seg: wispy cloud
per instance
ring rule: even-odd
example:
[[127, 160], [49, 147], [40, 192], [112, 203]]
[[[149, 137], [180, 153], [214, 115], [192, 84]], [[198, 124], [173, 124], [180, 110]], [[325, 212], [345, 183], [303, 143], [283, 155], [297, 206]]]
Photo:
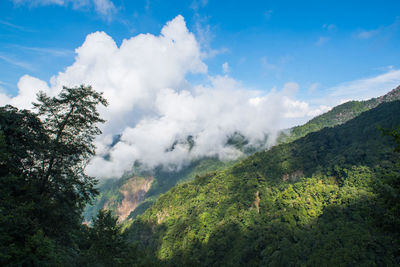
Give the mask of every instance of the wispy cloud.
[[96, 12], [103, 16], [107, 17], [110, 20], [112, 16], [116, 13], [117, 13], [117, 10], [115, 6], [112, 1], [108, 0], [93, 0], [93, 2]]
[[340, 103], [347, 100], [365, 100], [382, 95], [386, 93], [390, 90], [400, 85], [400, 70], [391, 69], [387, 72], [383, 74], [377, 76], [360, 79], [354, 81], [342, 83], [327, 90], [331, 92], [329, 95], [329, 98]]
[[280, 78], [283, 71], [284, 71], [285, 67], [293, 58], [292, 56], [288, 55], [284, 55], [274, 61], [272, 61], [265, 56], [261, 57], [260, 60], [262, 75], [266, 76], [271, 75], [275, 75], [276, 78]]
[[268, 10], [264, 12], [264, 16], [266, 20], [269, 20], [271, 17], [273, 13], [273, 10]]
[[312, 83], [308, 89], [309, 94], [310, 93], [313, 93], [320, 85], [320, 83], [316, 82], [317, 83]]
[[90, 10], [91, 7], [94, 7], [95, 11], [104, 18], [111, 20], [112, 18], [118, 11], [114, 4], [111, 0], [12, 0], [16, 6], [25, 5], [29, 5], [30, 7], [34, 7], [50, 5], [68, 6], [72, 6], [72, 8], [77, 10], [85, 8], [86, 10]]
[[222, 70], [224, 74], [225, 72], [225, 74], [230, 72], [230, 69], [229, 64], [230, 63], [226, 62], [222, 64]]
[[324, 36], [320, 36], [316, 43], [315, 44], [315, 45], [320, 46], [321, 46], [327, 43], [331, 38], [329, 37]]
[[0, 24], [4, 25], [8, 27], [22, 31], [31, 31], [29, 30], [28, 30], [24, 27], [11, 23], [6, 21], [0, 20]]
[[200, 8], [204, 8], [208, 3], [208, 0], [195, 0], [191, 3], [190, 8], [196, 11]]
[[203, 17], [201, 16], [196, 12], [194, 16], [195, 22], [194, 31], [196, 35], [198, 41], [202, 49], [202, 57], [205, 58], [212, 58], [220, 54], [228, 53], [228, 49], [223, 47], [215, 49], [216, 48], [212, 48], [211, 44], [214, 37], [210, 24], [207, 23], [208, 18], [207, 17]]
[[381, 30], [382, 29], [377, 29], [375, 30], [371, 30], [369, 31], [363, 30], [356, 34], [355, 35], [356, 38], [361, 39], [369, 39], [374, 36], [379, 34]]
[[18, 60], [7, 56], [3, 55], [0, 54], [0, 59], [6, 62], [15, 66], [23, 68], [28, 70], [33, 71], [34, 69], [31, 64], [21, 61]]
[[362, 40], [370, 39], [376, 36], [382, 35], [390, 35], [394, 32], [397, 32], [399, 29], [400, 21], [400, 17], [396, 17], [395, 21], [391, 24], [386, 26], [381, 26], [377, 28], [368, 30], [362, 29], [359, 30], [353, 33], [353, 37], [357, 39], [364, 39]]
[[334, 24], [323, 24], [322, 28], [330, 32], [334, 32], [337, 31], [337, 26]]
[[29, 51], [40, 54], [49, 55], [57, 57], [70, 57], [74, 55], [74, 51], [73, 50], [65, 49], [52, 48], [40, 47], [30, 47], [18, 45], [12, 44], [14, 45], [10, 45], [10, 47], [27, 51]]
[[260, 59], [262, 68], [265, 70], [269, 71], [273, 70], [277, 70], [278, 68], [279, 67], [275, 64], [272, 64], [267, 58], [266, 56], [265, 56]]

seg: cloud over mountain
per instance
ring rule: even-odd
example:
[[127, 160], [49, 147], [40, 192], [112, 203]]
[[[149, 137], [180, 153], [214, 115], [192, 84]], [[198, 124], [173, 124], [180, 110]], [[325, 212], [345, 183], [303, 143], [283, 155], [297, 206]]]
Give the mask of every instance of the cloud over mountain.
[[[52, 77], [49, 84], [36, 78], [26, 75], [21, 78], [18, 84], [19, 94], [15, 97], [0, 95], [0, 103], [10, 103], [19, 107], [28, 108], [39, 90], [55, 96], [63, 86], [73, 87], [82, 84], [92, 85], [95, 90], [102, 91], [111, 104], [100, 112], [107, 122], [103, 127], [103, 135], [96, 140], [97, 155], [91, 162], [87, 169], [88, 174], [100, 177], [118, 177], [131, 168], [137, 159], [145, 166], [151, 168], [161, 164], [169, 168], [178, 168], [192, 159], [204, 156], [218, 156], [223, 159], [236, 158], [242, 153], [231, 146], [225, 146], [229, 138], [238, 132], [246, 137], [251, 145], [264, 142], [268, 134], [270, 144], [278, 129], [289, 126], [288, 121], [298, 118], [312, 116], [327, 110], [326, 105], [312, 109], [307, 103], [294, 99], [299, 86], [295, 83], [288, 83], [279, 91], [274, 89], [269, 92], [248, 90], [239, 82], [228, 76], [210, 76], [207, 72], [207, 65], [203, 62], [201, 47], [193, 34], [189, 32], [182, 16], [178, 16], [163, 27], [159, 36], [148, 34], [140, 34], [124, 41], [119, 47], [112, 38], [103, 32], [96, 32], [88, 35], [81, 47], [77, 48], [75, 62], [64, 71]], [[187, 80], [188, 73], [200, 75], [207, 81], [198, 85]], [[121, 134], [120, 141], [115, 146], [111, 146], [114, 134]]]

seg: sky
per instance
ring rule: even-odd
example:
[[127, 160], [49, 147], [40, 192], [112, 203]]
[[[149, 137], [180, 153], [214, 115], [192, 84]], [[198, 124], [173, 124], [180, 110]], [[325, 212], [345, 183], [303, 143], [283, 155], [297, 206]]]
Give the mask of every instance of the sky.
[[[104, 133], [96, 141], [98, 156], [94, 158], [88, 168], [88, 173], [101, 177], [117, 177], [130, 168], [135, 160], [139, 160], [151, 169], [159, 164], [177, 169], [195, 157], [218, 155], [222, 160], [240, 157], [240, 151], [226, 145], [227, 139], [236, 133], [245, 135], [252, 145], [262, 144], [271, 145], [278, 130], [300, 124], [340, 103], [350, 100], [362, 100], [383, 95], [400, 84], [400, 1], [215, 1], [211, 0], [175, 1], [148, 0], [138, 1], [114, 0], [0, 0], [0, 105], [11, 104], [21, 108], [29, 108], [39, 90], [55, 96], [65, 86], [91, 85], [109, 100], [110, 106], [100, 112], [108, 121], [102, 128]], [[193, 136], [196, 144], [195, 149], [189, 149], [186, 136]], [[111, 148], [112, 138], [121, 133], [121, 142]]]

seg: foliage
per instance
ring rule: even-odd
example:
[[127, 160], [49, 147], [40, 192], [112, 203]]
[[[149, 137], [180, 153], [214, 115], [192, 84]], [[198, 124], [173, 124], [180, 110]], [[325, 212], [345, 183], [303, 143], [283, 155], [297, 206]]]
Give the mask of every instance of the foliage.
[[26, 110], [19, 110], [11, 106], [0, 107], [0, 161], [1, 167], [0, 176], [0, 226], [0, 265], [49, 266], [59, 265], [60, 261], [65, 265], [74, 265], [73, 260], [75, 253], [73, 247], [80, 229], [82, 209], [97, 192], [94, 187], [96, 183], [95, 179], [86, 175], [84, 169], [90, 156], [94, 154], [93, 139], [100, 131], [95, 124], [103, 121], [99, 116], [97, 109], [98, 104], [107, 105], [107, 101], [90, 87], [81, 86], [74, 88], [64, 88], [58, 97], [49, 97], [42, 93], [38, 94], [38, 103], [34, 104], [37, 114]]
[[398, 233], [399, 218], [398, 179], [400, 175], [399, 156], [393, 150], [393, 143], [389, 138], [382, 136], [377, 126], [390, 129], [400, 124], [400, 101], [383, 104], [342, 125], [312, 133], [292, 143], [279, 145], [265, 152], [259, 152], [228, 169], [199, 176], [194, 181], [177, 185], [157, 200], [153, 206], [135, 220], [125, 231], [131, 241], [164, 265], [175, 266], [237, 266], [241, 265], [252, 266], [346, 266], [363, 265], [394, 266], [400, 263], [399, 253], [400, 241]]
[[400, 100], [400, 86], [391, 91], [385, 95], [378, 98], [374, 98], [366, 101], [350, 101], [335, 107], [331, 110], [310, 120], [306, 124], [294, 127], [286, 131], [282, 132], [278, 138], [278, 143], [290, 142], [298, 139], [305, 136], [310, 133], [318, 131], [326, 127], [333, 127], [344, 123], [358, 116], [362, 113], [373, 108], [374, 108], [383, 102], [389, 102], [393, 101]]
[[149, 208], [158, 199], [160, 195], [166, 192], [174, 186], [180, 183], [192, 180], [197, 176], [205, 174], [212, 171], [221, 170], [233, 165], [236, 161], [232, 161], [224, 162], [215, 157], [209, 157], [192, 161], [189, 165], [185, 166], [178, 170], [174, 171], [166, 170], [160, 166], [151, 171], [141, 171], [140, 169], [136, 169], [131, 173], [125, 175], [119, 179], [113, 179], [105, 180], [98, 188], [99, 194], [95, 199], [93, 204], [86, 207], [84, 213], [84, 218], [88, 221], [101, 209], [106, 208], [115, 212], [123, 200], [123, 196], [120, 189], [132, 179], [139, 179], [150, 176], [154, 178], [150, 188], [146, 193], [143, 200], [130, 215], [129, 218], [135, 218]]
[[138, 254], [136, 247], [130, 244], [126, 241], [121, 233], [121, 225], [117, 224], [118, 218], [112, 215], [111, 211], [100, 210], [95, 218], [93, 218], [93, 227], [87, 227], [85, 232], [86, 234], [86, 242], [82, 242], [80, 248], [81, 254], [78, 262], [80, 266], [105, 266], [109, 267], [116, 266], [133, 266], [137, 264], [146, 262], [146, 257], [142, 254]]

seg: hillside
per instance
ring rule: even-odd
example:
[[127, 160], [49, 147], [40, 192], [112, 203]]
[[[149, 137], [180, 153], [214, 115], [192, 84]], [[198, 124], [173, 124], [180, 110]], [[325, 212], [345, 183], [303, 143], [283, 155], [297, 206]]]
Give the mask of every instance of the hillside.
[[[178, 171], [166, 171], [161, 168], [158, 168], [150, 172], [145, 172], [135, 169], [130, 173], [126, 174], [121, 179], [113, 179], [104, 181], [99, 187], [100, 195], [95, 199], [93, 204], [86, 207], [84, 217], [86, 221], [90, 221], [93, 216], [95, 216], [100, 209], [105, 208], [114, 212], [119, 218], [122, 221], [128, 218], [133, 218], [142, 213], [154, 203], [158, 199], [159, 195], [166, 192], [176, 184], [194, 179], [195, 175], [202, 175], [214, 171], [221, 170], [234, 164], [237, 161], [223, 162], [216, 158], [203, 158], [192, 162]], [[288, 131], [282, 132], [278, 139], [278, 143], [290, 142], [302, 137], [312, 132], [318, 131], [325, 127], [331, 127], [342, 124], [354, 118], [362, 113], [375, 107], [381, 103], [400, 100], [400, 86], [399, 86], [383, 96], [365, 101], [351, 101], [335, 107], [330, 111], [314, 118], [302, 126], [298, 126], [294, 127]], [[261, 149], [246, 147], [246, 140], [244, 136], [237, 134], [228, 140], [227, 145], [233, 146], [242, 151], [248, 156]], [[113, 145], [118, 142], [120, 136], [116, 136]]]
[[240, 266], [316, 266], [352, 266], [356, 265], [371, 266], [393, 266], [400, 263], [399, 253], [398, 178], [400, 174], [399, 155], [393, 152], [394, 144], [390, 138], [382, 135], [377, 126], [390, 130], [400, 124], [400, 100], [382, 104], [341, 125], [312, 133], [289, 144], [282, 144], [267, 151], [257, 153], [225, 170], [197, 177], [194, 181], [178, 185], [162, 196], [142, 215], [128, 225], [125, 232], [129, 239], [149, 255], [154, 255], [154, 263], [173, 266]]
[[119, 179], [113, 179], [105, 180], [99, 187], [100, 194], [95, 199], [93, 204], [86, 207], [83, 215], [86, 221], [90, 221], [92, 217], [96, 215], [98, 211], [104, 208], [110, 210], [119, 217], [120, 222], [129, 218], [133, 218], [142, 213], [155, 202], [161, 194], [166, 192], [175, 185], [182, 182], [192, 180], [198, 175], [203, 175], [209, 172], [225, 169], [236, 162], [232, 161], [225, 162], [221, 161], [216, 158], [203, 158], [197, 160], [177, 171], [167, 171], [160, 167], [152, 171], [145, 171], [135, 170]]
[[326, 127], [331, 127], [342, 124], [354, 118], [359, 115], [363, 112], [374, 108], [380, 104], [385, 102], [389, 102], [397, 100], [400, 100], [400, 85], [398, 87], [392, 90], [388, 93], [383, 96], [365, 101], [350, 101], [335, 107], [331, 110], [312, 119], [303, 125], [294, 127], [286, 131], [282, 132], [278, 139], [278, 143], [290, 142], [302, 137], [303, 137], [309, 133], [317, 131], [322, 129]]

